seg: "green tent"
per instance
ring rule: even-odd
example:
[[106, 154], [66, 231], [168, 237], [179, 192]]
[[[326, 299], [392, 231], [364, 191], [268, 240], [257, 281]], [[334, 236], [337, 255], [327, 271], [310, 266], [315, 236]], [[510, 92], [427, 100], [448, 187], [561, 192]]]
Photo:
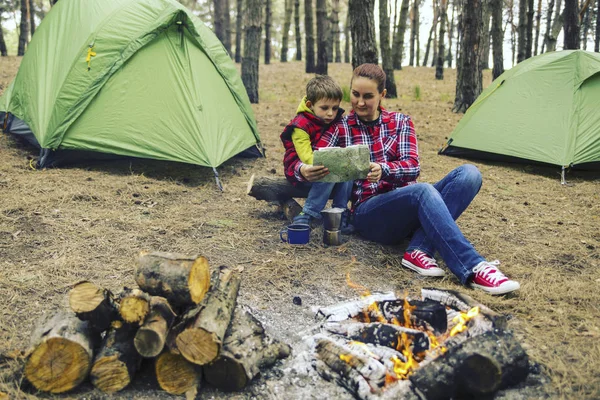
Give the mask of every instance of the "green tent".
[[50, 166], [82, 154], [100, 153], [174, 161], [212, 167], [216, 167], [239, 153], [262, 155], [259, 135], [251, 106], [237, 69], [219, 40], [199, 19], [175, 0], [60, 0], [37, 29], [22, 61], [17, 76], [0, 99], [0, 120], [4, 131], [23, 136], [42, 149], [39, 166]]
[[598, 168], [600, 164], [600, 54], [578, 50], [570, 50], [546, 53], [526, 60], [501, 75], [485, 89], [463, 117], [440, 152], [441, 154], [512, 161], [539, 162], [563, 167], [576, 166], [584, 168]]

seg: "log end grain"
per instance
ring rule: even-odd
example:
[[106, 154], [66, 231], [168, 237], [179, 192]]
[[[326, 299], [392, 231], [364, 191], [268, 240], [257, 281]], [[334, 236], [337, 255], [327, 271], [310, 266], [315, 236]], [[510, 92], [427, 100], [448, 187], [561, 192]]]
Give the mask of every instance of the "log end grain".
[[191, 267], [188, 282], [189, 289], [192, 301], [196, 304], [201, 302], [210, 288], [210, 270], [208, 260], [204, 257], [201, 256], [196, 259]]
[[118, 355], [113, 355], [115, 356], [105, 357], [100, 359], [95, 362], [90, 373], [92, 384], [104, 392], [109, 393], [113, 393], [121, 390], [127, 386], [131, 380], [127, 365], [119, 359]]
[[149, 303], [146, 299], [138, 297], [127, 297], [122, 300], [119, 312], [124, 321], [128, 323], [139, 324], [143, 323], [146, 316], [150, 311], [150, 307]]
[[70, 340], [62, 338], [51, 338], [37, 346], [29, 358], [25, 366], [25, 377], [39, 390], [54, 393], [61, 393], [72, 389], [78, 385], [87, 377], [91, 364], [90, 355], [82, 346]]
[[77, 313], [84, 313], [93, 311], [104, 301], [105, 297], [104, 291], [94, 284], [88, 281], [84, 281], [77, 284], [72, 288], [69, 294], [69, 304], [72, 310]]
[[217, 358], [219, 354], [221, 345], [213, 333], [200, 328], [195, 329], [186, 329], [177, 336], [176, 341], [177, 348], [186, 359], [191, 362], [198, 365], [204, 365], [209, 363]]
[[226, 357], [219, 357], [218, 359], [203, 368], [205, 378], [208, 383], [217, 388], [226, 391], [237, 391], [243, 389], [248, 383], [248, 375], [243, 365], [232, 358]]
[[156, 331], [148, 329], [140, 328], [136, 334], [134, 341], [134, 345], [139, 354], [144, 357], [149, 358], [154, 357], [160, 354], [164, 347], [164, 338]]
[[195, 364], [189, 362], [181, 355], [169, 352], [164, 352], [156, 358], [155, 371], [158, 383], [162, 389], [171, 394], [178, 395], [184, 394], [189, 390], [199, 385], [200, 379], [200, 374], [198, 369]]
[[460, 378], [459, 389], [471, 394], [478, 394], [483, 395], [493, 393], [498, 390], [502, 380], [502, 366], [495, 360], [482, 354], [473, 354], [464, 360], [456, 375]]

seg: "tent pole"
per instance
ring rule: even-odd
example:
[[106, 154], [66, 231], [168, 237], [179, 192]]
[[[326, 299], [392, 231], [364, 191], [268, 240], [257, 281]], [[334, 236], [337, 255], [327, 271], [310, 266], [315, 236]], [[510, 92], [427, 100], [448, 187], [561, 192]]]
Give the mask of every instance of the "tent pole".
[[566, 168], [564, 165], [561, 170], [561, 185], [566, 185], [567, 183], [565, 176], [566, 172]]
[[217, 185], [219, 189], [223, 192], [223, 187], [220, 181], [218, 172], [217, 171], [215, 167], [212, 167], [214, 174], [216, 182]]

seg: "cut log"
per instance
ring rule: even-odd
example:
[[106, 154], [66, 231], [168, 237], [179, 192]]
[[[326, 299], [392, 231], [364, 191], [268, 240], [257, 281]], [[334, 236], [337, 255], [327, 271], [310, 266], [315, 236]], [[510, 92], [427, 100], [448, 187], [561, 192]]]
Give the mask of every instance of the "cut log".
[[[413, 327], [421, 327], [425, 329], [432, 330], [438, 335], [446, 332], [448, 326], [446, 308], [441, 303], [431, 300], [419, 301], [421, 300], [407, 300], [410, 308], [407, 312], [410, 317], [410, 321], [409, 325]], [[370, 316], [372, 320], [376, 320], [375, 310], [388, 321], [397, 320], [399, 324], [404, 326], [406, 324], [405, 317], [405, 299], [399, 299], [397, 300], [386, 300], [377, 302], [377, 307], [371, 307]]]
[[103, 340], [102, 346], [94, 359], [93, 365], [90, 373], [90, 377], [92, 384], [104, 392], [111, 393], [119, 391], [126, 387], [133, 379], [141, 363], [141, 356], [137, 353], [133, 342], [137, 327], [128, 324], [124, 324], [120, 321], [114, 321]]
[[70, 307], [80, 320], [89, 321], [95, 330], [102, 332], [108, 329], [112, 321], [119, 318], [118, 305], [115, 301], [112, 293], [106, 289], [102, 289], [91, 282], [87, 281], [78, 282], [70, 291], [69, 296], [69, 303]]
[[135, 335], [134, 344], [137, 350], [140, 355], [147, 358], [154, 357], [160, 354], [164, 347], [169, 330], [176, 316], [166, 299], [158, 296], [152, 296], [150, 303], [151, 310], [146, 319]]
[[442, 355], [418, 369], [409, 378], [415, 387], [423, 393], [428, 400], [446, 399], [450, 397], [472, 396], [476, 398], [493, 393], [499, 389], [515, 384], [525, 379], [528, 373], [528, 357], [521, 345], [514, 339], [513, 335], [506, 331], [489, 332], [473, 337], [458, 345], [451, 348]]
[[364, 343], [368, 343], [400, 350], [404, 348], [407, 343], [410, 347], [414, 355], [429, 350], [430, 346], [429, 338], [424, 332], [396, 325], [383, 323], [362, 323], [358, 322], [354, 323], [327, 323], [324, 328], [330, 332], [346, 336], [349, 339], [358, 341]]
[[201, 303], [210, 287], [210, 273], [208, 261], [205, 257], [190, 257], [180, 254], [157, 252], [152, 253], [140, 252], [135, 273], [136, 282], [142, 290], [154, 296], [160, 296], [166, 298], [173, 308], [182, 308]]
[[119, 310], [120, 315], [125, 323], [141, 325], [145, 320], [150, 311], [150, 305], [151, 297], [146, 293], [138, 289], [124, 288], [123, 292], [119, 296], [120, 305]]
[[346, 302], [327, 307], [317, 308], [316, 311], [316, 315], [325, 317], [328, 322], [338, 322], [353, 318], [366, 311], [367, 307], [374, 302], [388, 300], [397, 300], [396, 296], [392, 291], [387, 293], [376, 293], [359, 299], [354, 301]]
[[293, 199], [290, 199], [281, 204], [281, 208], [284, 216], [290, 221], [302, 211], [302, 207], [297, 201]]
[[297, 198], [307, 198], [310, 189], [306, 186], [294, 186], [286, 179], [282, 177], [277, 177], [273, 178], [269, 177], [255, 177], [253, 176], [248, 183], [247, 194], [259, 200], [274, 202], [284, 203], [290, 199]]
[[61, 393], [72, 389], [79, 385], [88, 375], [92, 364], [93, 350], [99, 340], [99, 336], [92, 328], [90, 322], [82, 321], [70, 312], [60, 311], [54, 314], [47, 314], [39, 320], [32, 333], [29, 355], [24, 369], [25, 377], [39, 390], [54, 393]]
[[201, 378], [201, 368], [185, 359], [182, 355], [166, 350], [157, 357], [155, 364], [155, 371], [158, 383], [161, 388], [171, 394], [178, 395], [186, 393], [189, 390], [200, 386]]
[[224, 336], [229, 325], [235, 306], [241, 278], [237, 272], [227, 268], [221, 275], [216, 286], [211, 289], [203, 303], [185, 315], [180, 324], [174, 328], [176, 333], [176, 345], [180, 353], [188, 360], [199, 365], [204, 365], [216, 359], [221, 351]]
[[261, 368], [271, 366], [278, 360], [289, 356], [290, 352], [289, 346], [267, 336], [261, 323], [247, 311], [237, 308], [235, 311], [223, 342], [223, 348], [219, 357], [214, 361], [203, 367], [205, 380], [215, 387], [227, 391], [234, 391], [243, 389], [259, 372]]

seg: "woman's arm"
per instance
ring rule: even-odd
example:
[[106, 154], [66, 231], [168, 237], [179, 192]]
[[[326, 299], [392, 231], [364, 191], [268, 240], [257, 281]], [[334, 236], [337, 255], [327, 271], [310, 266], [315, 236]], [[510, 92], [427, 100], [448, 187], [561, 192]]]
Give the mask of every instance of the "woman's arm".
[[382, 173], [382, 179], [391, 183], [408, 183], [416, 180], [420, 172], [420, 166], [416, 134], [413, 123], [410, 117], [402, 114], [394, 114], [393, 118], [399, 119], [396, 126], [396, 142], [393, 148], [395, 154], [391, 154], [391, 149], [385, 152], [387, 161], [381, 163]]

